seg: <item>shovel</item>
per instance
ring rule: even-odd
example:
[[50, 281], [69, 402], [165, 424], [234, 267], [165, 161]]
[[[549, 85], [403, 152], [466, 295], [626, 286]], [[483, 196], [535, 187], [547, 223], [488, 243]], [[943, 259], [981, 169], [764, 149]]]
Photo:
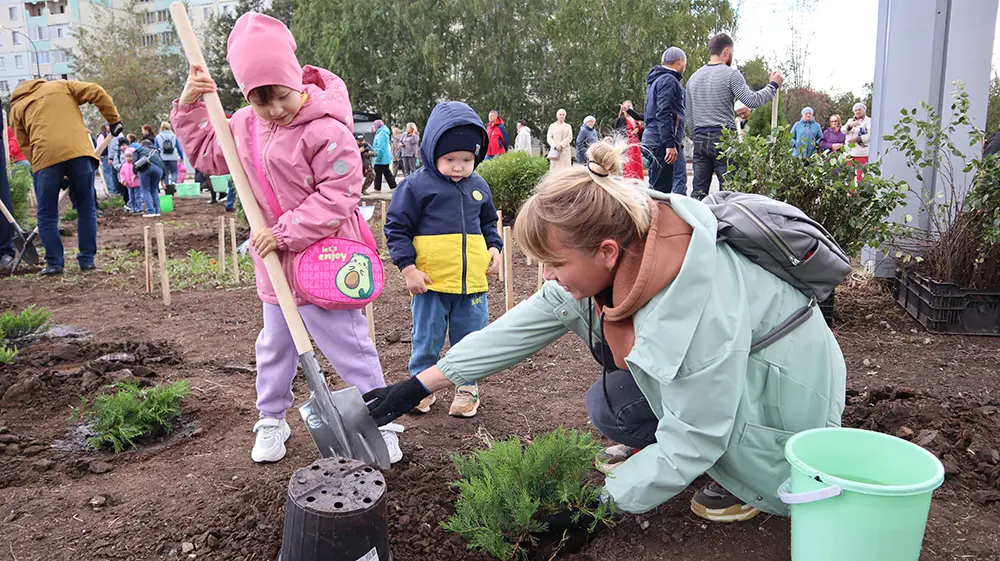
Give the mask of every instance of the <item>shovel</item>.
[[[376, 424], [370, 415], [358, 389], [353, 387], [331, 392], [320, 369], [307, 332], [296, 305], [276, 252], [271, 252], [263, 261], [294, 343], [311, 393], [309, 399], [299, 409], [307, 427], [322, 456], [352, 458], [387, 469], [390, 465], [388, 450]], [[266, 228], [263, 216], [251, 189], [238, 155], [232, 134], [218, 95], [213, 93], [203, 96], [217, 140], [220, 144], [235, 186], [252, 231], [260, 231]], [[177, 33], [189, 63], [208, 69], [187, 14], [187, 8], [183, 3], [173, 2], [170, 9]]]
[[25, 239], [30, 235], [19, 226], [5, 205], [0, 200], [0, 211], [11, 225], [13, 232], [13, 247], [16, 253], [15, 259], [15, 263], [11, 268], [12, 275], [17, 263], [23, 260], [31, 265], [37, 265], [39, 261], [39, 257], [33, 244]]

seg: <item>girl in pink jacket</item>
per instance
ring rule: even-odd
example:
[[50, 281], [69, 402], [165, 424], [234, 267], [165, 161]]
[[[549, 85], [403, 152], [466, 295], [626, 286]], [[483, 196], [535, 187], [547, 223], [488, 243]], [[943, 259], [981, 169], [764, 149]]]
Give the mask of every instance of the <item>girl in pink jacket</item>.
[[[142, 210], [141, 205], [141, 197], [139, 193], [140, 182], [138, 175], [134, 169], [134, 149], [125, 148], [125, 159], [119, 171], [119, 181], [128, 189], [129, 197], [129, 202], [126, 208], [129, 212], [138, 212]], [[137, 208], [133, 203], [138, 204]]]
[[[294, 256], [329, 235], [361, 240], [356, 212], [363, 182], [362, 163], [353, 135], [353, 113], [344, 81], [329, 71], [311, 66], [300, 67], [295, 56], [296, 43], [290, 32], [279, 20], [250, 11], [238, 19], [228, 40], [227, 58], [235, 78], [250, 106], [238, 110], [229, 121], [241, 162], [268, 227], [251, 235], [258, 295], [263, 302], [263, 327], [256, 342], [258, 411], [260, 417], [253, 429], [257, 437], [250, 457], [257, 462], [274, 462], [283, 458], [290, 429], [284, 418], [285, 412], [293, 404], [292, 381], [296, 372], [297, 353], [261, 258], [276, 250], [294, 293]], [[378, 356], [361, 310], [332, 310], [313, 305], [295, 295], [303, 320], [319, 348], [347, 384], [356, 385], [362, 394], [385, 385]], [[204, 68], [192, 65], [182, 96], [173, 103], [171, 121], [178, 136], [185, 139], [185, 147], [194, 167], [214, 176], [229, 172], [200, 95], [217, 90]], [[386, 425], [382, 431], [393, 462], [402, 458], [396, 435], [403, 427]], [[261, 186], [254, 164], [255, 149], [262, 172], [273, 191]]]

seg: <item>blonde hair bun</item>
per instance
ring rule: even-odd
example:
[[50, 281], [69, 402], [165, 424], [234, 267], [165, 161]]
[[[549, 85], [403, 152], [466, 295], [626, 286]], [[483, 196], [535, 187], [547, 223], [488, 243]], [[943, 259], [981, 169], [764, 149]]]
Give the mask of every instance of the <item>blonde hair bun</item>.
[[614, 176], [623, 176], [625, 151], [628, 145], [608, 138], [602, 140], [594, 143], [588, 148], [587, 155], [588, 160], [608, 174]]

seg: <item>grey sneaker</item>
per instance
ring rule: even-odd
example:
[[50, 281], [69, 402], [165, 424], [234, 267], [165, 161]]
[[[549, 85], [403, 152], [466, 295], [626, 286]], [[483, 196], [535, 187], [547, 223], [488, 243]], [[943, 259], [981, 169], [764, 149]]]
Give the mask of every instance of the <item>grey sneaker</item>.
[[610, 474], [626, 460], [639, 451], [640, 449], [630, 447], [623, 444], [619, 444], [607, 448], [599, 453], [595, 459], [595, 466], [598, 471], [606, 474]]
[[713, 522], [733, 522], [750, 520], [760, 513], [758, 509], [741, 501], [718, 483], [714, 481], [707, 486], [697, 492], [691, 500], [691, 511], [697, 516]]

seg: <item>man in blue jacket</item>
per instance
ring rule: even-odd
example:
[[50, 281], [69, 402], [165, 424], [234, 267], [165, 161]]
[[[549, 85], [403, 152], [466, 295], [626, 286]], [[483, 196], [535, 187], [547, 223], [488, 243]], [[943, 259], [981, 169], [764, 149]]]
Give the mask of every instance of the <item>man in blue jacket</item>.
[[679, 47], [670, 47], [663, 54], [661, 58], [662, 65], [653, 67], [647, 77], [646, 103], [644, 115], [646, 119], [642, 142], [645, 149], [652, 153], [649, 182], [651, 188], [664, 193], [671, 193], [674, 175], [674, 165], [683, 149], [684, 92], [681, 81], [686, 65], [686, 55]]

